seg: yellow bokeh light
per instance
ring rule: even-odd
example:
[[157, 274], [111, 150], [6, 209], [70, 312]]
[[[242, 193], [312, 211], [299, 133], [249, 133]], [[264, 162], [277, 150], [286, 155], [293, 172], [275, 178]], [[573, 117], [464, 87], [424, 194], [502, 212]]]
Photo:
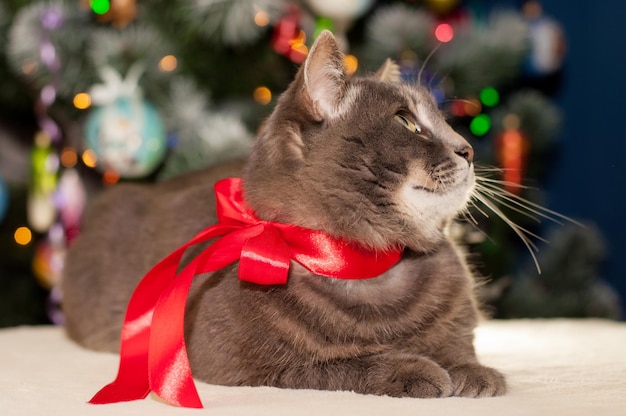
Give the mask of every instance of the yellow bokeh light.
[[71, 168], [75, 166], [77, 162], [78, 157], [76, 152], [73, 148], [67, 147], [62, 150], [60, 158], [61, 164], [66, 168]]
[[96, 165], [97, 161], [97, 157], [94, 151], [90, 149], [86, 149], [82, 154], [81, 158], [83, 162], [87, 167], [94, 168]]
[[263, 27], [267, 26], [270, 22], [270, 18], [268, 14], [264, 11], [261, 10], [256, 13], [254, 17], [254, 21], [257, 26]]
[[169, 72], [174, 71], [177, 67], [177, 58], [173, 55], [165, 55], [159, 62], [159, 69], [163, 72]]
[[24, 226], [17, 228], [14, 234], [14, 238], [16, 243], [20, 245], [26, 245], [30, 243], [32, 239], [32, 233], [30, 229], [27, 227]]
[[266, 105], [270, 103], [272, 99], [272, 94], [270, 90], [266, 87], [264, 86], [260, 86], [255, 89], [253, 95], [254, 100], [259, 103], [263, 105]]
[[358, 67], [358, 59], [353, 55], [349, 54], [344, 57], [344, 64], [346, 71], [349, 75], [355, 73]]
[[78, 109], [83, 110], [89, 108], [91, 105], [91, 97], [88, 93], [84, 92], [82, 92], [75, 95], [73, 101], [73, 105]]

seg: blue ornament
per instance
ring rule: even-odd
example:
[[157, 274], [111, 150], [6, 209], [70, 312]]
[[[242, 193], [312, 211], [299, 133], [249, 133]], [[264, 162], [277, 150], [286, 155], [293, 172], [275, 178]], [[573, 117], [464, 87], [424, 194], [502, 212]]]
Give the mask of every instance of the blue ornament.
[[540, 16], [535, 18], [528, 20], [529, 36], [529, 53], [524, 64], [524, 70], [527, 75], [539, 77], [552, 74], [560, 70], [563, 64], [565, 53], [565, 38], [563, 30], [560, 24], [552, 19], [544, 16]]
[[148, 175], [160, 164], [164, 157], [167, 149], [166, 134], [165, 128], [157, 111], [153, 105], [137, 96], [119, 96], [111, 102], [94, 108], [88, 117], [85, 126], [85, 143], [88, 148], [94, 151], [97, 157], [96, 168], [101, 171], [113, 170], [122, 177], [129, 178], [136, 178]]
[[2, 220], [6, 214], [8, 207], [9, 198], [9, 194], [8, 189], [4, 181], [1, 176], [0, 179], [0, 221], [3, 221]]

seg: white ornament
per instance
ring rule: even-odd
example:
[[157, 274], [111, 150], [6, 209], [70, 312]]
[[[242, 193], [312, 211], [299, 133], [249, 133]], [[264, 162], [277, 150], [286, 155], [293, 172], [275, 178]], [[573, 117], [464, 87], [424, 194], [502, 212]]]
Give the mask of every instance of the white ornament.
[[307, 2], [314, 12], [321, 16], [328, 17], [333, 19], [348, 20], [353, 20], [361, 16], [369, 9], [373, 2], [373, 0], [345, 0], [341, 1], [333, 0], [308, 0]]
[[355, 20], [365, 14], [373, 4], [373, 0], [346, 0], [342, 1], [334, 0], [307, 0], [307, 2], [314, 13], [321, 17], [329, 18], [333, 20], [334, 26], [333, 31], [342, 50], [348, 51], [348, 43], [346, 33], [352, 25]]

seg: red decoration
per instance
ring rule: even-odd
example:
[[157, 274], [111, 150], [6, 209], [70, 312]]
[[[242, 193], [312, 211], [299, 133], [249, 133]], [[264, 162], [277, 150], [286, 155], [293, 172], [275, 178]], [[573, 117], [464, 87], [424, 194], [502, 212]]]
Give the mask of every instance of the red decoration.
[[504, 182], [505, 189], [510, 192], [517, 195], [521, 192], [521, 185], [527, 161], [527, 156], [529, 149], [529, 144], [527, 140], [518, 129], [506, 129], [503, 133], [496, 141], [497, 155], [499, 163], [503, 170], [502, 174]]
[[[383, 252], [368, 250], [318, 231], [287, 224], [268, 222], [257, 219], [244, 202], [241, 179], [232, 178], [220, 181], [215, 185], [218, 223], [204, 230], [153, 267], [141, 281], [135, 290], [128, 305], [122, 333], [120, 365], [116, 379], [97, 393], [89, 402], [98, 404], [141, 399], [152, 390], [165, 401], [178, 406], [198, 408], [203, 407], [194, 385], [186, 351], [183, 333], [184, 310], [188, 292], [195, 275], [217, 270], [239, 260], [239, 279], [263, 285], [286, 284], [291, 259], [298, 262], [314, 274], [343, 279], [363, 279], [379, 276], [399, 261], [403, 252], [400, 248]], [[221, 237], [201, 253], [177, 275], [179, 262], [188, 246]]]
[[306, 36], [304, 32], [299, 26], [299, 13], [297, 8], [292, 8], [275, 26], [271, 42], [272, 48], [278, 53], [287, 57], [295, 63], [299, 64], [304, 61], [308, 53], [308, 49], [306, 46]]

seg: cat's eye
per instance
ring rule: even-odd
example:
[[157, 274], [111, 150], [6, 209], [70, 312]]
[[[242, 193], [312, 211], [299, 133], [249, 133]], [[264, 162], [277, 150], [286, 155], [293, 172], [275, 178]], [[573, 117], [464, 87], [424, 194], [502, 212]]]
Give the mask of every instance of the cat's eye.
[[410, 131], [417, 134], [422, 134], [422, 128], [417, 124], [413, 122], [403, 115], [399, 114], [395, 114], [394, 119], [397, 121]]

